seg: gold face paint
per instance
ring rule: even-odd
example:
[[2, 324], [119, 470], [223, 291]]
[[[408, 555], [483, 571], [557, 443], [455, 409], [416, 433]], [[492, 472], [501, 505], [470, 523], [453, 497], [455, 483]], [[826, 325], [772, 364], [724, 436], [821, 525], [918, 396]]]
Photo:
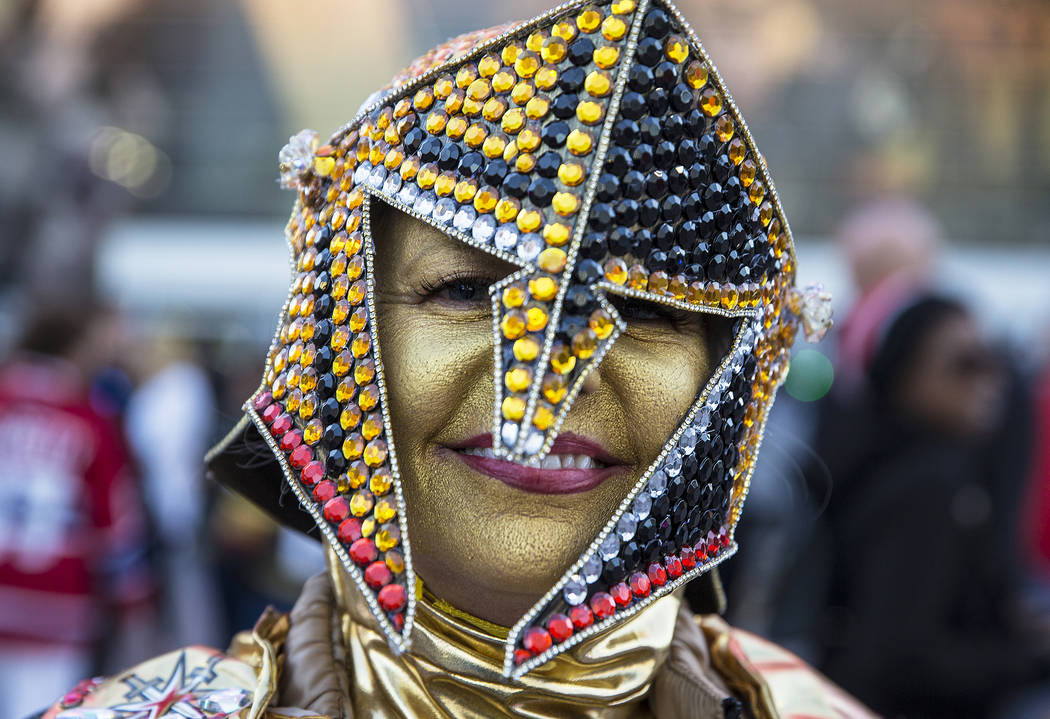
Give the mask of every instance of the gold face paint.
[[[421, 578], [437, 596], [478, 617], [509, 626], [531, 606], [584, 550], [660, 450], [711, 373], [703, 315], [695, 314], [682, 318], [656, 313], [631, 321], [571, 408], [561, 430], [597, 441], [623, 468], [593, 489], [568, 495], [525, 492], [468, 467], [450, 446], [491, 430], [493, 398], [492, 316], [487, 287], [515, 270], [510, 264], [443, 236], [438, 230], [376, 201], [372, 208], [372, 229], [376, 251], [376, 299], [392, 423], [408, 506], [414, 563]], [[458, 299], [472, 289], [477, 295], [470, 300]]]

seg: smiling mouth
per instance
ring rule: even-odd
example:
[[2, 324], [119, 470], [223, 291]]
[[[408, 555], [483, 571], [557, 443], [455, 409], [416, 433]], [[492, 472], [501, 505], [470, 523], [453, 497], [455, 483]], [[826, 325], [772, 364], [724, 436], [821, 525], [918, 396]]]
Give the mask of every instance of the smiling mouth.
[[471, 469], [503, 482], [509, 486], [531, 493], [548, 494], [568, 494], [588, 491], [598, 486], [612, 476], [626, 469], [626, 465], [613, 458], [599, 445], [585, 438], [565, 432], [556, 439], [550, 451], [538, 467], [528, 466], [496, 457], [491, 445], [491, 434], [477, 435], [458, 446], [448, 448]]

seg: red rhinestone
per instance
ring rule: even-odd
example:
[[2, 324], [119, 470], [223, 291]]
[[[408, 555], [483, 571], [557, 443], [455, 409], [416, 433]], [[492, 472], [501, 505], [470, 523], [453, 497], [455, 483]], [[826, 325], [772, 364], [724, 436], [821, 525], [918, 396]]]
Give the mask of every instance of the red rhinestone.
[[694, 550], [698, 563], [702, 563], [706, 561], [708, 557], [707, 552], [707, 546], [706, 541], [702, 540], [695, 545]]
[[254, 410], [261, 411], [273, 402], [273, 398], [272, 393], [267, 391], [258, 395], [253, 401]]
[[516, 649], [514, 653], [514, 661], [516, 665], [519, 665], [531, 658], [531, 654], [527, 650], [523, 649]]
[[388, 584], [392, 581], [393, 577], [392, 573], [384, 561], [375, 561], [368, 566], [364, 573], [364, 578], [367, 584], [372, 587], [377, 589]]
[[553, 615], [548, 622], [547, 628], [554, 640], [561, 642], [567, 639], [573, 634], [574, 628], [573, 622], [568, 616], [559, 613]]
[[395, 630], [400, 633], [404, 631], [405, 620], [403, 615], [400, 611], [398, 613], [391, 615], [390, 618], [392, 624]]
[[616, 604], [613, 598], [610, 594], [603, 592], [597, 592], [591, 599], [590, 605], [594, 615], [601, 619], [611, 616], [615, 610]]
[[693, 548], [689, 547], [684, 547], [681, 551], [681, 562], [683, 567], [688, 570], [694, 568], [696, 565], [697, 560]]
[[714, 556], [718, 551], [720, 547], [720, 542], [718, 537], [712, 529], [708, 534], [707, 539], [707, 548], [709, 556]]
[[339, 541], [345, 544], [350, 544], [361, 538], [361, 521], [357, 518], [349, 518], [342, 522], [338, 528], [337, 533], [337, 537]]
[[278, 416], [273, 422], [271, 426], [271, 432], [275, 437], [279, 437], [287, 432], [292, 428], [293, 424], [292, 417], [286, 413]]
[[522, 643], [525, 649], [534, 655], [540, 654], [548, 649], [552, 646], [552, 639], [551, 635], [547, 630], [540, 627], [531, 627], [524, 632]]
[[722, 547], [727, 547], [730, 543], [730, 539], [727, 528], [723, 526], [719, 532], [719, 540]]
[[626, 583], [621, 582], [609, 588], [609, 593], [611, 594], [617, 605], [623, 607], [630, 603], [631, 599], [631, 591]]
[[651, 587], [651, 583], [649, 578], [646, 574], [639, 572], [635, 572], [630, 579], [631, 590], [635, 596], [641, 598], [649, 595]]
[[664, 567], [658, 562], [652, 562], [647, 569], [648, 578], [651, 584], [655, 586], [661, 586], [667, 582], [667, 573]]
[[584, 604], [574, 607], [570, 611], [570, 617], [576, 629], [581, 629], [591, 625], [593, 621], [593, 615], [591, 610], [586, 604]]
[[297, 430], [293, 430], [284, 434], [279, 443], [281, 449], [286, 452], [290, 452], [301, 444], [303, 439], [301, 431]]
[[312, 486], [323, 479], [325, 475], [325, 467], [323, 463], [315, 460], [309, 463], [302, 469], [301, 476], [302, 483], [308, 486]]
[[388, 584], [379, 591], [377, 598], [380, 605], [385, 611], [390, 612], [398, 611], [404, 607], [407, 599], [407, 594], [404, 586], [397, 584]]
[[290, 453], [289, 462], [293, 468], [300, 469], [306, 466], [309, 462], [313, 460], [313, 452], [309, 446], [304, 444], [300, 444]]
[[60, 702], [60, 707], [63, 709], [67, 709], [72, 708], [80, 704], [85, 699], [85, 694], [81, 691], [74, 689], [65, 695]]
[[282, 408], [277, 403], [272, 403], [265, 407], [262, 411], [261, 415], [263, 419], [268, 425], [272, 425], [275, 420], [280, 416]]
[[682, 561], [675, 555], [670, 555], [665, 558], [665, 563], [667, 575], [672, 579], [680, 577], [683, 573]]
[[326, 520], [330, 522], [337, 523], [341, 522], [349, 516], [350, 512], [349, 502], [345, 497], [339, 496], [331, 499], [326, 502], [323, 509], [323, 513]]
[[322, 503], [326, 502], [336, 496], [337, 490], [335, 483], [330, 480], [324, 480], [317, 485], [314, 489], [312, 495], [315, 501]]
[[354, 541], [349, 548], [349, 553], [352, 560], [359, 565], [366, 565], [376, 560], [378, 556], [378, 552], [374, 543], [369, 538], [361, 538]]

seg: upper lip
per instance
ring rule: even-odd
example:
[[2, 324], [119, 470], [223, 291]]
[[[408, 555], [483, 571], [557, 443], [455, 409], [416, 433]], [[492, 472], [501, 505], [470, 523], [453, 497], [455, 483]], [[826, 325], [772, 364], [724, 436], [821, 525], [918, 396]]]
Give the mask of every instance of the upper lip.
[[[549, 454], [558, 454], [562, 455], [573, 454], [586, 455], [608, 466], [622, 465], [627, 463], [609, 453], [602, 445], [586, 437], [569, 432], [563, 432], [558, 435], [552, 445]], [[492, 448], [492, 433], [482, 433], [460, 442], [447, 445], [452, 449], [485, 448]]]

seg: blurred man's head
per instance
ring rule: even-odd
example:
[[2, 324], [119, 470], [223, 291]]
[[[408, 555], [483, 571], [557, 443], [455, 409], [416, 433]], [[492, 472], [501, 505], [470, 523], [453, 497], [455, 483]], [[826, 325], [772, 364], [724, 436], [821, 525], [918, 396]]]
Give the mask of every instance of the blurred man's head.
[[113, 309], [92, 300], [67, 301], [45, 300], [34, 304], [26, 320], [17, 347], [18, 352], [58, 358], [68, 361], [77, 366], [85, 376], [90, 376], [115, 359], [115, 353], [119, 352], [122, 335], [120, 317]]

